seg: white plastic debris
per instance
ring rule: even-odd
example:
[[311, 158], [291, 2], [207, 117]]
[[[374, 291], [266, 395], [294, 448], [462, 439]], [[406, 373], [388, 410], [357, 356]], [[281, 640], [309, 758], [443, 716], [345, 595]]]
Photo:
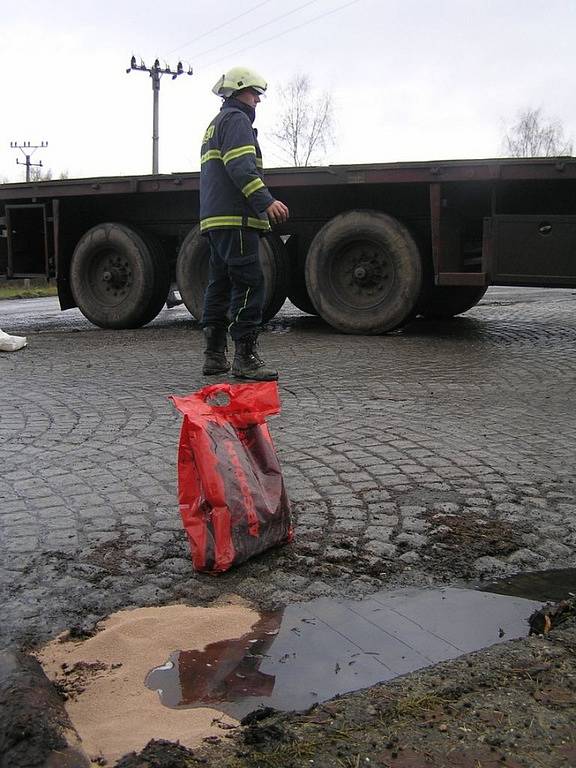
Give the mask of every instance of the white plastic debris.
[[0, 351], [11, 352], [19, 350], [27, 345], [27, 337], [13, 336], [3, 332], [0, 328]]

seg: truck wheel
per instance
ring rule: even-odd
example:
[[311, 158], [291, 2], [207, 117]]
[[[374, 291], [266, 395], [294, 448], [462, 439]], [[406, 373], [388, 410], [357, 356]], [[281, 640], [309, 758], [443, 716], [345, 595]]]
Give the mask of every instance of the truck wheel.
[[464, 286], [434, 286], [419, 312], [424, 318], [433, 319], [438, 319], [449, 318], [467, 311], [477, 304], [482, 298], [487, 291], [487, 287]]
[[[172, 280], [171, 277], [171, 272], [164, 245], [155, 234], [150, 232], [140, 231], [139, 234], [144, 239], [152, 254], [155, 262], [159, 267], [154, 285], [154, 289], [148, 311], [154, 313], [152, 319], [158, 314], [165, 304], [169, 293]], [[156, 309], [159, 305], [160, 309]]]
[[204, 295], [208, 282], [208, 277], [210, 250], [207, 238], [201, 235], [198, 225], [188, 233], [180, 247], [176, 264], [176, 280], [181, 297], [185, 305], [194, 318], [200, 321], [202, 315]]
[[[201, 235], [199, 227], [195, 227], [184, 239], [179, 251], [176, 268], [176, 278], [181, 297], [193, 317], [200, 321], [202, 316], [205, 292], [208, 282], [210, 249], [207, 238]], [[266, 322], [274, 316], [285, 302], [289, 283], [289, 261], [283, 244], [274, 234], [260, 238], [260, 257], [265, 283], [265, 293], [263, 313], [263, 321]]]
[[411, 318], [420, 296], [423, 284], [423, 267], [419, 250], [407, 229], [395, 219], [379, 212], [362, 210], [343, 213], [332, 219], [317, 233], [309, 249], [305, 271], [307, 288], [318, 314], [335, 328], [346, 333], [367, 334], [378, 334], [396, 329]]
[[308, 251], [312, 238], [309, 236], [301, 236], [297, 234], [289, 237], [285, 244], [289, 259], [291, 270], [290, 289], [288, 297], [292, 304], [302, 311], [312, 315], [318, 315], [308, 293], [305, 276], [305, 265]]
[[82, 235], [73, 253], [70, 270], [70, 283], [75, 302], [83, 314], [93, 323], [103, 328], [125, 329], [139, 327], [149, 322], [160, 312], [168, 293], [170, 281], [169, 266], [159, 245], [153, 236], [141, 233], [131, 226], [118, 223], [103, 223], [92, 228]]
[[275, 316], [285, 303], [290, 285], [291, 278], [289, 257], [284, 244], [276, 234], [264, 235], [260, 240], [260, 257], [266, 288], [263, 312], [263, 321], [266, 322]]

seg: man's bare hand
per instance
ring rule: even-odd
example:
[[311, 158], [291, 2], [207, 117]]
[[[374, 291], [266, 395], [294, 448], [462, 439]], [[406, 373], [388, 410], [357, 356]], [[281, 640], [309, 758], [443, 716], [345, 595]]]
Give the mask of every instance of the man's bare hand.
[[283, 202], [276, 200], [266, 209], [266, 213], [271, 223], [278, 224], [286, 221], [289, 217], [289, 209]]

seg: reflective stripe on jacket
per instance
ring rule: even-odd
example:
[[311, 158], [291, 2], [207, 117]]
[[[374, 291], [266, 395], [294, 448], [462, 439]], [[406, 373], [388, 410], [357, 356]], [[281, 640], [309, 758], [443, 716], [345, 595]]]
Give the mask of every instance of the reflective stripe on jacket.
[[269, 230], [270, 226], [265, 211], [274, 200], [263, 181], [261, 173], [262, 157], [255, 130], [252, 125], [250, 108], [232, 97], [224, 102], [220, 111], [210, 124], [204, 135], [201, 153], [200, 201], [200, 227], [202, 232], [219, 228], [240, 227], [264, 231]]

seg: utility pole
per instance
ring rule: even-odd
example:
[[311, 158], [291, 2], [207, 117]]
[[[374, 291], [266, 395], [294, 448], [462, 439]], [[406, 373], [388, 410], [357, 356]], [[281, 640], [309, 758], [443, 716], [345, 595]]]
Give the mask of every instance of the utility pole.
[[[167, 64], [163, 69], [160, 65], [158, 58], [151, 67], [146, 67], [145, 63], [141, 60], [140, 64], [136, 64], [136, 57], [132, 56], [130, 66], [125, 72], [129, 73], [133, 70], [148, 72], [152, 80], [153, 98], [153, 124], [152, 147], [152, 174], [158, 174], [159, 138], [159, 103], [160, 79], [163, 74], [168, 74], [172, 76], [172, 81], [180, 75], [185, 73], [182, 62], [178, 62], [177, 66], [175, 70], [171, 70]], [[190, 65], [186, 74], [190, 75], [194, 74]]]
[[32, 166], [37, 167], [42, 167], [42, 161], [35, 163], [31, 162], [31, 157], [37, 149], [45, 148], [48, 146], [48, 142], [42, 141], [40, 145], [31, 145], [29, 141], [20, 144], [14, 141], [10, 143], [10, 148], [18, 149], [25, 155], [25, 162], [21, 162], [17, 157], [16, 162], [18, 164], [25, 164], [26, 168], [26, 182], [30, 182], [30, 169]]

